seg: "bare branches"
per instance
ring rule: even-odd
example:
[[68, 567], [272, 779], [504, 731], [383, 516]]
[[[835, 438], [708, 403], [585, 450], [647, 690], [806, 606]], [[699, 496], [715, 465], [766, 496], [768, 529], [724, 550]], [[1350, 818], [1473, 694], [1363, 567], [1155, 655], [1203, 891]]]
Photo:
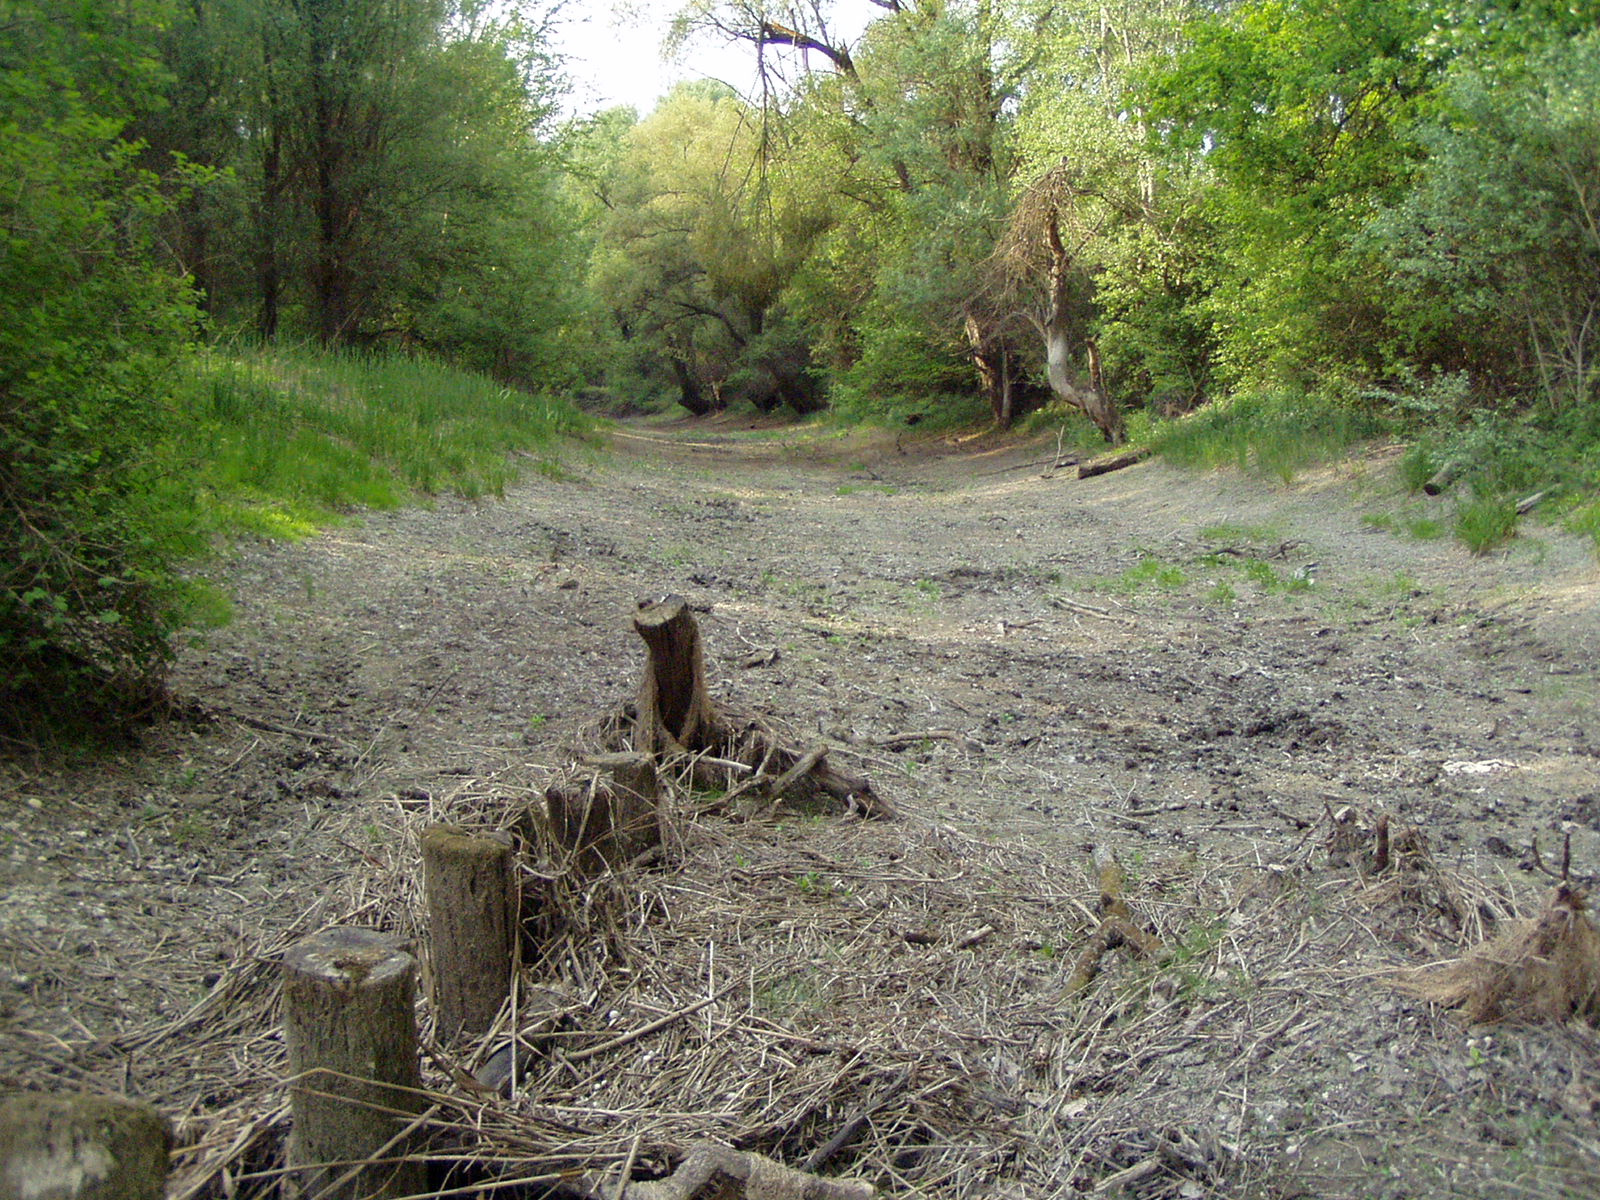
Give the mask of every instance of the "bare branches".
[[[848, 42], [830, 34], [820, 4], [814, 3], [785, 5], [784, 20], [777, 20], [766, 5], [753, 0], [733, 0], [729, 2], [700, 4], [678, 17], [673, 40], [679, 44], [697, 32], [715, 33], [729, 40], [746, 42], [756, 47], [763, 92], [771, 90], [769, 75], [774, 73], [765, 51], [769, 46], [801, 51], [803, 55], [818, 54], [842, 75], [854, 81], [859, 78]], [[879, 6], [895, 12], [903, 11], [899, 0], [871, 0]]]

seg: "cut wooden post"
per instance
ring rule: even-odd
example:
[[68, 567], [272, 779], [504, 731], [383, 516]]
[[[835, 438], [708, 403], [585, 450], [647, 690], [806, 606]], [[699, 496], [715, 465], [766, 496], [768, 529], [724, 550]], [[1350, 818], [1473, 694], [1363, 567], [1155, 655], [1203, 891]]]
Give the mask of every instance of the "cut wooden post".
[[416, 962], [397, 938], [372, 930], [346, 927], [326, 930], [301, 941], [284, 954], [283, 1021], [291, 1084], [292, 1129], [286, 1159], [301, 1195], [322, 1200], [380, 1199], [421, 1194], [426, 1188], [425, 1164], [406, 1160], [415, 1143], [409, 1132], [411, 1117], [422, 1109], [414, 1008]]
[[630, 861], [645, 851], [661, 845], [663, 840], [660, 785], [655, 761], [646, 754], [623, 752], [599, 755], [585, 759], [584, 764], [598, 771], [605, 779], [610, 799], [611, 840], [617, 859]]
[[709, 748], [720, 735], [720, 721], [706, 691], [703, 649], [697, 624], [683, 597], [670, 595], [657, 602], [641, 604], [634, 617], [634, 627], [649, 651], [639, 694], [635, 748], [648, 755]]
[[644, 753], [626, 752], [596, 756], [582, 761], [589, 771], [546, 791], [550, 831], [557, 844], [567, 851], [581, 873], [592, 873], [626, 864], [662, 842], [659, 781], [654, 760]]
[[435, 1027], [441, 1040], [448, 1041], [464, 1033], [477, 1034], [490, 1030], [510, 990], [516, 918], [511, 843], [509, 837], [471, 833], [457, 826], [436, 823], [423, 831], [421, 843], [425, 892], [429, 918]]
[[165, 1194], [171, 1135], [169, 1124], [155, 1109], [144, 1103], [106, 1096], [24, 1093], [0, 1099], [0, 1200], [161, 1200]]

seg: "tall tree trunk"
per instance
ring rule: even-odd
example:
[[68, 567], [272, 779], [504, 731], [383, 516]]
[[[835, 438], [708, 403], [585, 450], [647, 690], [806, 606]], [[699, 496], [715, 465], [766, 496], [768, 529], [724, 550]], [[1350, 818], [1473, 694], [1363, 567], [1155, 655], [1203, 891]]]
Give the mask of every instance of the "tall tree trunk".
[[321, 4], [306, 5], [309, 34], [310, 142], [314, 183], [313, 208], [317, 243], [312, 279], [318, 334], [324, 345], [343, 340], [351, 331], [351, 287], [349, 254], [356, 220], [357, 203], [347, 187], [353, 149], [350, 100], [343, 90], [351, 87], [349, 58], [357, 53], [348, 30], [326, 27], [338, 17], [325, 12]]
[[983, 324], [975, 314], [968, 312], [965, 316], [965, 331], [969, 348], [985, 395], [988, 400], [997, 425], [1002, 429], [1009, 428], [1015, 419], [1014, 388], [1011, 376], [1009, 349], [1004, 335], [989, 336]]
[[1071, 260], [1062, 242], [1057, 212], [1052, 208], [1047, 219], [1047, 233], [1051, 256], [1049, 309], [1041, 330], [1045, 342], [1047, 378], [1053, 393], [1060, 399], [1081, 409], [1100, 430], [1109, 444], [1120, 444], [1125, 438], [1125, 429], [1121, 411], [1105, 391], [1098, 367], [1098, 354], [1092, 345], [1084, 343], [1090, 358], [1090, 372], [1086, 378], [1073, 362], [1074, 341], [1071, 312]]
[[712, 400], [707, 398], [704, 391], [687, 364], [681, 358], [673, 357], [669, 361], [680, 392], [680, 404], [692, 414], [697, 416], [708, 415], [716, 407]]
[[282, 283], [279, 236], [281, 224], [282, 160], [282, 135], [275, 116], [268, 118], [272, 125], [267, 133], [262, 161], [262, 176], [257, 215], [257, 281], [258, 303], [257, 330], [262, 339], [269, 342], [275, 339], [278, 332]]

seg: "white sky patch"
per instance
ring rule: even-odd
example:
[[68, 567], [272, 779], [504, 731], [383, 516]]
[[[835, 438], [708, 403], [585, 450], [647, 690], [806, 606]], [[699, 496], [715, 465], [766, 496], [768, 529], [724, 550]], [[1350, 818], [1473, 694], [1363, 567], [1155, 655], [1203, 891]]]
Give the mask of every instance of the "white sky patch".
[[695, 39], [676, 63], [662, 59], [672, 18], [681, 6], [673, 0], [640, 0], [625, 5], [597, 4], [568, 6], [555, 32], [557, 45], [566, 57], [574, 87], [568, 103], [575, 112], [589, 112], [618, 105], [633, 105], [643, 117], [677, 81], [707, 78], [722, 79], [746, 94], [756, 84], [756, 48], [746, 43], [720, 44], [705, 35]]
[[[749, 97], [759, 88], [756, 47], [750, 42], [731, 40], [709, 32], [693, 36], [676, 61], [662, 58], [673, 16], [683, 7], [682, 0], [626, 0], [610, 3], [566, 4], [554, 32], [557, 46], [566, 57], [574, 87], [567, 106], [575, 113], [586, 113], [621, 104], [633, 105], [642, 117], [679, 81], [710, 78], [725, 82]], [[853, 46], [869, 19], [882, 12], [866, 3], [840, 5], [849, 40]], [[770, 47], [767, 54], [794, 56], [795, 51]], [[813, 54], [813, 69], [828, 70], [826, 63]]]

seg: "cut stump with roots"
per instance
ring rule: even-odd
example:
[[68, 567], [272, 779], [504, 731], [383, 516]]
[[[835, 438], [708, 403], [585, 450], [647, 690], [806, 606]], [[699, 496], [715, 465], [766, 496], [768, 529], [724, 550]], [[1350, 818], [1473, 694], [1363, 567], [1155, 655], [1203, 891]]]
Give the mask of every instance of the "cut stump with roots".
[[1575, 1018], [1600, 1025], [1600, 934], [1588, 912], [1585, 892], [1564, 881], [1552, 893], [1537, 919], [1521, 921], [1455, 962], [1405, 972], [1391, 982], [1401, 991], [1459, 1010], [1468, 1023], [1479, 1024], [1505, 1020], [1566, 1022]]
[[826, 744], [800, 749], [785, 744], [779, 734], [760, 719], [731, 716], [714, 705], [707, 689], [702, 637], [692, 612], [683, 597], [673, 595], [639, 605], [632, 624], [646, 646], [647, 656], [636, 702], [613, 715], [602, 728], [601, 739], [608, 751], [648, 756], [662, 776], [673, 776], [692, 789], [718, 792], [725, 807], [740, 799], [772, 810], [782, 805], [810, 812], [843, 812], [869, 817], [893, 817], [893, 807], [875, 792], [869, 780], [832, 764]]

